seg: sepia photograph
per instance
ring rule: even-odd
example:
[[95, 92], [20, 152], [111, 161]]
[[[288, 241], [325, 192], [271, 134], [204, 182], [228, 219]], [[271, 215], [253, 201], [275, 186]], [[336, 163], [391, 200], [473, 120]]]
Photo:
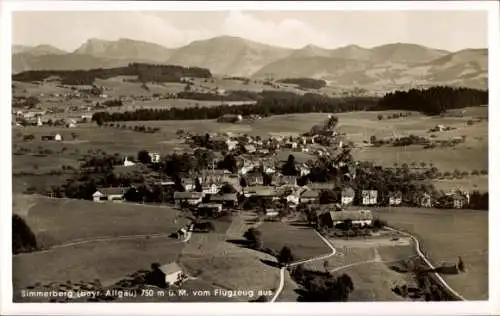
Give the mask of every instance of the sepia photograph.
[[350, 9], [312, 9], [304, 2], [292, 10], [276, 2], [274, 9], [225, 3], [189, 5], [189, 10], [160, 1], [144, 9], [137, 3], [94, 4], [88, 7], [78, 1], [47, 2], [43, 6], [9, 8], [10, 35], [1, 45], [10, 67], [3, 67], [2, 102], [10, 121], [4, 146], [12, 151], [5, 180], [12, 189], [3, 225], [9, 226], [7, 259], [11, 268], [9, 301], [15, 305], [38, 303], [68, 307], [76, 303], [293, 303], [400, 302], [409, 313], [413, 303], [485, 302], [494, 298], [491, 290], [489, 208], [489, 93], [491, 60], [489, 34], [490, 3], [478, 1], [469, 9], [396, 9]]

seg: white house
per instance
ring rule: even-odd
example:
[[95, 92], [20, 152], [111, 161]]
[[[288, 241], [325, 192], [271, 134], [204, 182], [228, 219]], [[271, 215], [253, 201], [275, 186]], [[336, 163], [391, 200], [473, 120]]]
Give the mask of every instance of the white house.
[[152, 152], [148, 153], [151, 159], [151, 162], [154, 163], [159, 163], [160, 161], [160, 155], [157, 153], [150, 153]]
[[351, 221], [353, 225], [362, 227], [371, 225], [373, 220], [373, 216], [371, 210], [367, 210], [349, 211], [344, 210], [340, 211], [332, 211], [328, 212], [321, 216], [323, 222], [329, 226], [334, 226], [338, 225], [347, 221]]
[[105, 201], [109, 201], [118, 202], [123, 200], [123, 197], [126, 192], [129, 188], [119, 187], [111, 187], [107, 188], [101, 188], [96, 191], [92, 196], [94, 201], [96, 202]]
[[60, 134], [56, 134], [54, 138], [55, 141], [62, 141], [62, 136]]
[[40, 116], [38, 116], [37, 119], [37, 126], [43, 126], [43, 124]]
[[374, 205], [377, 203], [377, 199], [378, 193], [376, 190], [362, 190], [362, 204], [365, 205]]
[[186, 277], [186, 276], [182, 269], [177, 263], [173, 262], [168, 264], [164, 265], [159, 268], [165, 275], [165, 282], [170, 285], [173, 284], [177, 282], [182, 282]]
[[128, 157], [125, 157], [124, 163], [123, 166], [127, 167], [136, 165], [137, 164], [133, 162], [128, 160]]
[[354, 202], [355, 192], [352, 188], [348, 187], [347, 187], [343, 189], [341, 193], [341, 204], [344, 205], [348, 205]]

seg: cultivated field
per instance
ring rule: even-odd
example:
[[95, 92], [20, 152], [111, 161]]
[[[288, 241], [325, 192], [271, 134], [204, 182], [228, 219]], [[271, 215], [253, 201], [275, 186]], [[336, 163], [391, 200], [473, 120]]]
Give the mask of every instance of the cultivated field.
[[423, 251], [436, 266], [442, 263], [455, 263], [459, 255], [465, 263], [465, 273], [454, 275], [446, 275], [442, 276], [455, 290], [469, 300], [488, 300], [488, 212], [484, 211], [404, 208], [378, 208], [376, 212], [380, 218], [386, 220], [390, 226], [408, 231], [413, 234], [420, 240]]
[[284, 246], [289, 247], [294, 257], [294, 261], [316, 257], [329, 254], [331, 250], [317, 234], [313, 229], [306, 227], [298, 226], [294, 226], [278, 222], [264, 222], [258, 227], [262, 234], [263, 247], [271, 249], [278, 253]]
[[167, 235], [175, 231], [187, 223], [187, 220], [181, 217], [178, 211], [166, 206], [148, 206], [122, 203], [99, 203], [81, 200], [59, 199], [21, 195], [15, 194], [13, 198], [13, 212], [23, 217], [35, 235], [39, 244], [45, 248], [58, 245], [99, 238], [112, 238], [121, 236], [140, 235], [163, 234]]

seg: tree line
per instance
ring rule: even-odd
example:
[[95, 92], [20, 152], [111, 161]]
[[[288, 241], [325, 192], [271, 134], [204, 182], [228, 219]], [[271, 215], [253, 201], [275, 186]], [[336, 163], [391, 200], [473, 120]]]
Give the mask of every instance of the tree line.
[[391, 109], [423, 112], [423, 113], [431, 115], [441, 114], [447, 110], [461, 108], [471, 106], [488, 105], [488, 90], [481, 90], [469, 88], [460, 88], [441, 86], [424, 89], [411, 89], [408, 91], [397, 91], [385, 94], [378, 102], [377, 108], [381, 110], [387, 110]]
[[61, 78], [61, 83], [69, 85], [92, 85], [96, 78], [102, 79], [106, 79], [118, 76], [137, 76], [139, 81], [144, 82], [180, 82], [182, 77], [211, 78], [212, 74], [208, 69], [197, 67], [185, 67], [173, 65], [159, 65], [140, 63], [132, 63], [125, 67], [103, 68], [84, 70], [39, 70], [22, 72], [12, 76], [12, 81], [20, 81], [24, 82], [41, 81], [51, 76], [57, 76]]
[[371, 97], [362, 97], [332, 98], [315, 94], [295, 95], [297, 94], [272, 91], [265, 91], [261, 93], [262, 96], [255, 105], [222, 105], [211, 107], [201, 107], [158, 109], [140, 109], [120, 113], [96, 112], [93, 116], [92, 120], [101, 123], [111, 121], [133, 121], [138, 120], [142, 121], [159, 120], [183, 120], [206, 119], [215, 119], [225, 114], [254, 115], [266, 116], [295, 113], [330, 112], [340, 112], [366, 110], [376, 106], [377, 102], [377, 98]]

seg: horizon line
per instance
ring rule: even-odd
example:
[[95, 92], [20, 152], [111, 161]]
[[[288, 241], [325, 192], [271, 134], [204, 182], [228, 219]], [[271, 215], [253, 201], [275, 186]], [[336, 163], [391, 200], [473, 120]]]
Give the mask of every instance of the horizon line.
[[277, 48], [286, 49], [293, 51], [303, 50], [307, 47], [312, 46], [327, 50], [333, 50], [350, 47], [357, 47], [363, 49], [369, 50], [389, 45], [401, 44], [406, 45], [414, 45], [431, 49], [439, 50], [451, 53], [455, 53], [466, 50], [483, 49], [488, 50], [488, 47], [468, 47], [457, 50], [452, 50], [437, 48], [413, 42], [391, 42], [370, 47], [362, 46], [358, 44], [351, 44], [329, 48], [314, 44], [315, 43], [310, 43], [299, 48], [295, 48], [269, 44], [263, 42], [252, 40], [240, 36], [226, 35], [221, 35], [217, 36], [211, 37], [205, 39], [201, 38], [180, 46], [174, 47], [168, 47], [156, 42], [146, 41], [137, 39], [122, 37], [113, 40], [94, 37], [87, 39], [74, 49], [69, 51], [52, 44], [47, 43], [43, 43], [35, 45], [17, 44], [12, 41], [11, 48], [18, 46], [23, 46], [33, 48], [46, 45], [57, 49], [69, 54], [72, 54], [84, 44], [92, 40], [96, 40], [108, 42], [115, 42], [127, 40], [157, 45], [170, 50], [176, 50], [190, 45], [196, 42], [199, 42], [213, 40], [219, 38], [232, 38]]

